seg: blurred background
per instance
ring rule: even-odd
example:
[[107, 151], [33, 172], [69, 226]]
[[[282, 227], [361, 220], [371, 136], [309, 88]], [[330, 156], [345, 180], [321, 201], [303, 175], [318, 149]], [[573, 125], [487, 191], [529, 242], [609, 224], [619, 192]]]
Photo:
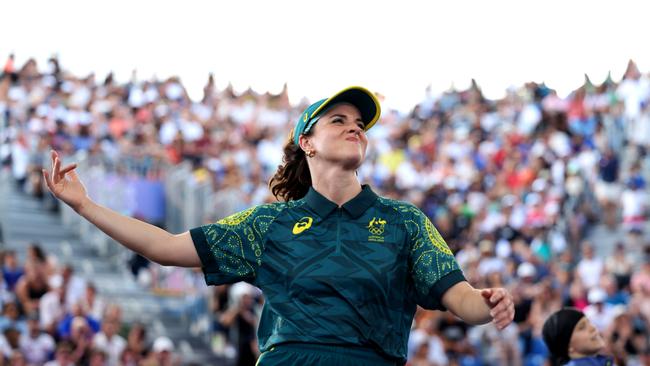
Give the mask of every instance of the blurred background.
[[548, 365], [540, 328], [548, 315], [566, 304], [582, 309], [603, 334], [618, 365], [650, 365], [650, 198], [650, 53], [647, 49], [646, 8], [632, 2], [578, 4], [462, 1], [449, 5], [328, 3], [326, 7], [287, 2], [241, 2], [229, 5], [207, 5], [194, 1], [94, 4], [24, 1], [2, 6], [4, 18], [0, 25], [0, 257], [0, 357], [8, 363], [41, 365], [53, 360], [96, 365], [163, 365], [194, 364], [253, 365], [258, 355], [254, 329], [264, 300], [259, 290], [246, 284], [206, 287], [201, 271], [159, 266], [124, 249], [53, 199], [43, 184], [39, 170], [49, 167], [49, 149], [59, 150], [65, 162], [79, 162], [79, 174], [93, 199], [118, 211], [178, 233], [272, 199], [267, 182], [281, 161], [281, 148], [298, 115], [308, 104], [355, 83], [372, 89], [384, 103], [381, 120], [369, 133], [369, 150], [358, 177], [385, 196], [414, 203], [426, 213], [452, 248], [468, 280], [477, 287], [505, 286], [516, 300], [515, 322], [501, 333], [491, 326], [469, 327], [448, 313], [417, 311], [409, 342], [409, 365]]

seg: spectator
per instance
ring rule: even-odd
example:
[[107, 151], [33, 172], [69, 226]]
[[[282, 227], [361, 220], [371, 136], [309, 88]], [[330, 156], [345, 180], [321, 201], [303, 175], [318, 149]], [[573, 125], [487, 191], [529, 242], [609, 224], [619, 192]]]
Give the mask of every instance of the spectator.
[[29, 366], [29, 364], [27, 363], [25, 355], [22, 352], [18, 351], [14, 351], [9, 359], [9, 364], [12, 366]]
[[615, 308], [606, 302], [607, 296], [606, 292], [601, 288], [596, 287], [589, 290], [588, 297], [589, 305], [584, 310], [584, 314], [597, 329], [599, 332], [604, 333], [606, 329], [608, 329], [614, 317]]
[[605, 261], [605, 271], [615, 276], [617, 287], [622, 289], [628, 286], [629, 284], [633, 269], [634, 263], [630, 254], [629, 256], [624, 243], [618, 242], [612, 255], [607, 257]]
[[617, 363], [622, 365], [631, 364], [640, 364], [640, 356], [646, 352], [648, 348], [648, 329], [644, 326], [638, 326], [643, 323], [634, 322], [633, 315], [625, 312], [619, 312], [614, 319], [608, 330], [608, 335], [607, 343], [610, 347]]
[[257, 325], [257, 316], [254, 309], [257, 292], [254, 287], [244, 282], [240, 282], [231, 287], [231, 299], [233, 300], [229, 307], [222, 315], [219, 322], [225, 327], [230, 328], [236, 334], [237, 356], [237, 365], [242, 366], [248, 365], [255, 362], [257, 358], [257, 346], [255, 332]]
[[409, 354], [413, 361], [413, 365], [424, 365], [439, 366], [448, 364], [448, 361], [441, 337], [438, 333], [438, 327], [437, 320], [431, 316], [422, 321], [422, 326], [413, 330], [409, 338]]
[[645, 186], [644, 178], [638, 172], [639, 169], [637, 164], [633, 177], [629, 178], [621, 195], [623, 224], [626, 229], [632, 233], [641, 234], [643, 233], [643, 228], [646, 217], [646, 213], [648, 209], [648, 197], [644, 190]]
[[606, 298], [605, 302], [610, 305], [628, 305], [630, 300], [629, 289], [628, 287], [619, 288], [618, 283], [615, 277], [611, 275], [605, 275], [601, 281], [603, 288], [606, 293]]
[[597, 286], [600, 280], [604, 267], [602, 259], [595, 256], [593, 247], [590, 242], [585, 242], [582, 244], [583, 252], [583, 258], [578, 263], [576, 270], [577, 274], [587, 289], [590, 289]]
[[431, 363], [428, 358], [429, 353], [429, 343], [425, 341], [421, 341], [414, 344], [415, 350], [412, 356], [407, 364], [409, 366], [437, 366], [438, 364]]
[[32, 365], [41, 365], [50, 359], [50, 356], [54, 353], [56, 345], [54, 339], [48, 334], [41, 331], [38, 313], [34, 312], [28, 315], [28, 332], [20, 335], [20, 350], [25, 356], [25, 361]]
[[146, 365], [171, 366], [178, 365], [178, 361], [175, 356], [174, 351], [174, 344], [169, 338], [164, 336], [160, 336], [154, 340], [149, 356], [144, 360], [143, 359], [142, 365], [148, 366]]
[[10, 302], [15, 301], [15, 294], [11, 291], [6, 288], [6, 284], [2, 278], [0, 278], [0, 308], [5, 306], [4, 305], [4, 304]]
[[468, 338], [471, 343], [479, 352], [477, 359], [482, 360], [485, 364], [494, 365], [506, 365], [519, 366], [523, 364], [523, 358], [519, 346], [519, 330], [517, 325], [513, 323], [500, 332], [493, 326], [489, 325], [471, 328], [468, 334]]
[[9, 291], [14, 291], [17, 281], [22, 277], [24, 273], [24, 269], [19, 265], [17, 260], [15, 250], [8, 250], [4, 252], [2, 269], [4, 281]]
[[63, 281], [63, 285], [66, 289], [66, 306], [70, 307], [74, 304], [80, 302], [86, 290], [86, 284], [85, 280], [78, 276], [74, 274], [74, 268], [69, 264], [65, 264], [62, 269], [60, 275]]
[[7, 359], [11, 358], [14, 353], [21, 353], [19, 341], [20, 334], [21, 334], [19, 330], [12, 327], [4, 329], [3, 334], [0, 334], [0, 352], [2, 352], [3, 358]]
[[637, 294], [645, 298], [650, 297], [650, 257], [646, 253], [646, 258], [639, 271], [635, 272], [632, 276], [631, 281], [631, 289], [633, 294]]
[[558, 365], [562, 365], [575, 366], [584, 364], [603, 365], [609, 365], [608, 361], [610, 358], [598, 354], [605, 349], [605, 343], [600, 333], [581, 312], [575, 309], [566, 308], [556, 312], [546, 320], [543, 329], [544, 340], [549, 349], [554, 361]]
[[88, 314], [95, 319], [101, 319], [106, 307], [105, 301], [101, 297], [97, 295], [97, 289], [93, 283], [87, 283], [83, 299], [81, 301], [84, 312]]
[[39, 243], [33, 242], [28, 245], [27, 252], [26, 265], [31, 263], [37, 266], [41, 271], [40, 273], [44, 274], [47, 277], [54, 275], [57, 267], [55, 261], [53, 257], [48, 255], [41, 247]]
[[125, 349], [120, 357], [121, 363], [127, 365], [136, 365], [145, 357], [147, 349], [147, 331], [144, 325], [136, 322], [131, 327], [128, 332], [126, 348]]
[[68, 339], [73, 336], [74, 329], [78, 330], [77, 339], [82, 336], [90, 341], [93, 335], [100, 330], [100, 325], [98, 320], [85, 313], [81, 303], [78, 303], [73, 305], [71, 310], [67, 311], [57, 326], [57, 332], [58, 336], [64, 339]]
[[24, 319], [21, 315], [18, 303], [14, 301], [9, 302], [5, 303], [2, 309], [2, 314], [0, 317], [0, 332], [4, 332], [6, 330], [11, 328], [16, 329], [21, 333], [27, 333], [27, 325]]
[[43, 268], [36, 263], [31, 261], [26, 263], [25, 268], [25, 275], [19, 279], [16, 285], [16, 295], [23, 309], [27, 312], [37, 311], [38, 309], [40, 299], [49, 291], [48, 280]]
[[92, 342], [93, 348], [100, 350], [105, 353], [107, 360], [106, 364], [109, 366], [115, 366], [119, 365], [119, 360], [121, 355], [127, 346], [126, 340], [117, 333], [120, 326], [120, 319], [110, 316], [108, 316], [103, 319], [101, 327], [101, 331], [94, 335]]
[[46, 332], [52, 335], [58, 334], [56, 330], [58, 325], [63, 319], [67, 310], [65, 302], [66, 286], [65, 288], [61, 276], [55, 276], [50, 279], [49, 284], [50, 291], [47, 292], [41, 299], [39, 303], [40, 325]]
[[89, 361], [92, 350], [92, 343], [93, 335], [96, 331], [92, 330], [87, 318], [80, 316], [76, 316], [71, 320], [70, 333], [64, 339], [69, 340], [72, 346], [71, 360], [76, 364], [85, 364]]
[[600, 173], [599, 177], [600, 179], [595, 188], [596, 197], [598, 198], [603, 209], [603, 213], [605, 217], [605, 222], [610, 228], [614, 228], [616, 224], [617, 203], [620, 199], [621, 189], [619, 182], [619, 161], [613, 150], [608, 147], [605, 151], [599, 163]]
[[494, 250], [494, 244], [491, 240], [483, 239], [479, 244], [479, 248], [481, 255], [478, 266], [477, 270], [477, 274], [482, 277], [488, 276], [490, 273], [497, 272], [503, 272], [505, 269], [505, 263], [502, 258], [495, 255]]
[[109, 365], [108, 361], [108, 357], [106, 353], [104, 351], [97, 349], [93, 349], [90, 353], [88, 364], [90, 366], [105, 366]]
[[55, 355], [55, 359], [44, 364], [44, 366], [74, 366], [75, 364], [72, 354], [73, 348], [71, 343], [67, 341], [63, 341], [57, 344]]

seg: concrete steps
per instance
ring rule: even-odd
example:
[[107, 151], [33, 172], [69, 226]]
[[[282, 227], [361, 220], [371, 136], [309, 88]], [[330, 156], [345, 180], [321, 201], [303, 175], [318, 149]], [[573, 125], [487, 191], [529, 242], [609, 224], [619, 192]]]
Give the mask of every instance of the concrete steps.
[[106, 301], [120, 304], [123, 311], [123, 321], [128, 322], [138, 321], [147, 324], [151, 339], [159, 335], [165, 335], [171, 338], [176, 345], [176, 351], [182, 356], [183, 364], [208, 364], [231, 365], [231, 361], [217, 357], [212, 353], [206, 340], [191, 333], [183, 310], [187, 306], [185, 297], [173, 297], [156, 295], [137, 283], [128, 269], [125, 258], [120, 252], [105, 246], [116, 245], [105, 240], [100, 243], [83, 241], [73, 229], [78, 227], [65, 223], [61, 216], [48, 207], [52, 205], [18, 191], [6, 171], [0, 171], [0, 225], [4, 239], [3, 249], [12, 249], [17, 252], [20, 263], [24, 263], [26, 252], [30, 243], [36, 242], [49, 255], [55, 257], [58, 264], [71, 264], [79, 276], [94, 283], [99, 293]]

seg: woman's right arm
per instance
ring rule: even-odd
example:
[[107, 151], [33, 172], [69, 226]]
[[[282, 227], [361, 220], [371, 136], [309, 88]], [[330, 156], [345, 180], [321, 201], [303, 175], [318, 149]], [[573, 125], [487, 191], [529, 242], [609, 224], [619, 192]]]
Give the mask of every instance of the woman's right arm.
[[52, 173], [43, 170], [44, 178], [49, 189], [55, 196], [67, 204], [83, 217], [109, 236], [129, 249], [140, 254], [149, 259], [162, 265], [171, 265], [185, 267], [201, 267], [201, 262], [188, 231], [178, 235], [174, 235], [153, 225], [122, 215], [91, 200], [87, 195], [85, 188], [75, 172], [76, 163], [61, 169], [61, 162], [57, 153], [52, 150]]

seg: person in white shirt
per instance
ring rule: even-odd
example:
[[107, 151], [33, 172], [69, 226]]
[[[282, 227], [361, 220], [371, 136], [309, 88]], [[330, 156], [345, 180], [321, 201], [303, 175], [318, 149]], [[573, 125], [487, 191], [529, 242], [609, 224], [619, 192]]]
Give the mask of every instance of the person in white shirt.
[[582, 242], [583, 252], [583, 257], [579, 262], [577, 266], [576, 271], [586, 288], [590, 289], [595, 287], [598, 285], [604, 266], [603, 260], [594, 256], [594, 250], [590, 243], [586, 241]]
[[118, 366], [120, 357], [127, 345], [127, 343], [125, 339], [117, 333], [120, 326], [120, 320], [118, 316], [114, 316], [110, 313], [107, 313], [103, 318], [101, 331], [94, 335], [92, 342], [93, 347], [103, 351], [108, 357], [107, 365], [112, 366]]
[[106, 307], [105, 301], [97, 295], [97, 289], [93, 283], [88, 283], [86, 287], [85, 294], [81, 301], [83, 307], [85, 312], [91, 316], [96, 319], [101, 319]]
[[49, 284], [50, 290], [41, 299], [39, 303], [40, 324], [41, 328], [52, 334], [55, 332], [58, 323], [63, 317], [65, 313], [65, 289], [61, 276], [55, 276], [50, 279]]
[[178, 364], [176, 356], [174, 354], [174, 345], [170, 338], [163, 336], [159, 336], [154, 342], [152, 346], [152, 353], [159, 366], [170, 366]]
[[590, 304], [584, 309], [584, 314], [599, 331], [603, 332], [608, 329], [616, 314], [616, 308], [613, 306], [605, 302], [607, 295], [604, 289], [597, 287], [590, 290], [588, 294], [588, 300]]
[[66, 264], [63, 268], [61, 274], [63, 281], [64, 286], [66, 289], [66, 306], [69, 308], [74, 304], [80, 301], [84, 294], [86, 289], [86, 281], [82, 278], [74, 274], [74, 269], [71, 264]]
[[33, 365], [40, 365], [46, 362], [54, 351], [56, 346], [54, 339], [49, 334], [42, 332], [39, 323], [39, 317], [38, 313], [34, 312], [28, 315], [28, 333], [21, 334], [19, 342], [21, 352], [23, 353], [28, 364]]
[[44, 364], [44, 366], [76, 366], [72, 360], [72, 346], [69, 341], [61, 341], [57, 346], [55, 357], [55, 359]]
[[409, 350], [409, 355], [411, 359], [423, 343], [428, 343], [428, 348], [426, 357], [429, 363], [436, 365], [443, 365], [448, 364], [448, 360], [441, 337], [437, 334], [437, 323], [435, 319], [426, 319], [422, 327], [414, 329], [411, 333], [408, 344]]

